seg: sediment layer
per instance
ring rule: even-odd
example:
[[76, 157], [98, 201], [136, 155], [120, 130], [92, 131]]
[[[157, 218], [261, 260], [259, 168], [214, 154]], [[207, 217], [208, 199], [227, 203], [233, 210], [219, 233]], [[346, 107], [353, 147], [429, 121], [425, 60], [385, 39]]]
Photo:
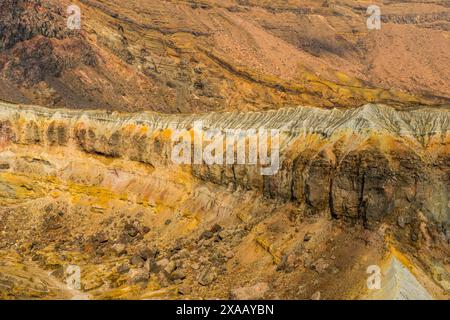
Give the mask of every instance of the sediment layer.
[[226, 129], [280, 129], [280, 169], [274, 176], [262, 176], [257, 165], [196, 165], [188, 166], [193, 175], [207, 181], [235, 188], [254, 189], [269, 197], [301, 203], [310, 212], [359, 220], [366, 224], [392, 214], [415, 214], [420, 211], [437, 222], [447, 225], [449, 221], [448, 190], [450, 184], [449, 157], [449, 127], [450, 111], [443, 109], [418, 108], [414, 110], [400, 111], [381, 105], [366, 105], [358, 109], [344, 110], [328, 110], [304, 107], [265, 112], [243, 113], [237, 112], [212, 113], [196, 115], [167, 115], [148, 112], [136, 114], [113, 113], [101, 111], [80, 111], [15, 105], [2, 103], [0, 109], [2, 139], [3, 143], [72, 147], [89, 153], [141, 162], [157, 167], [171, 166], [172, 134], [175, 130], [185, 129], [192, 130], [194, 121], [202, 121], [204, 128]]
[[[269, 112], [247, 113], [234, 112], [176, 116], [153, 113], [130, 114], [101, 111], [80, 111], [1, 103], [0, 110], [0, 278], [1, 298], [155, 298], [271, 298], [306, 299], [319, 294], [324, 298], [370, 298], [365, 287], [368, 265], [383, 264], [392, 250], [432, 297], [441, 298], [448, 292], [449, 192], [449, 111], [441, 109], [421, 109], [398, 111], [387, 106], [369, 105], [353, 110], [327, 110], [303, 107]], [[181, 129], [191, 130], [194, 121], [202, 121], [205, 129], [280, 129], [280, 166], [277, 174], [262, 176], [259, 165], [175, 165], [172, 161], [172, 133]], [[68, 264], [81, 268], [81, 291], [70, 290], [62, 283]], [[387, 280], [380, 294], [391, 298], [389, 286], [394, 282]], [[32, 281], [23, 281], [22, 268], [27, 269]], [[397, 284], [400, 289], [411, 282]]]

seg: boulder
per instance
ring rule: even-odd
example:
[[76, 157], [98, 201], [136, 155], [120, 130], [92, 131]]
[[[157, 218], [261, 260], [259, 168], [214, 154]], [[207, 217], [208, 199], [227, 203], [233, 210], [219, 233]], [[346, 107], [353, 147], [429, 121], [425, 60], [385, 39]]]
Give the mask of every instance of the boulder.
[[242, 287], [231, 290], [230, 297], [231, 299], [236, 300], [258, 300], [263, 299], [265, 295], [269, 288], [269, 287], [268, 283], [264, 282], [260, 282], [252, 286]]

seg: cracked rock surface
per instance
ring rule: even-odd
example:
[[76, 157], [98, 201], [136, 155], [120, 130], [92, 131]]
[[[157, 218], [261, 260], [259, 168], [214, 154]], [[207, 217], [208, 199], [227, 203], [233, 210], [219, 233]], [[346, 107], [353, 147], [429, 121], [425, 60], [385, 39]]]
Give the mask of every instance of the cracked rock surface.
[[[377, 264], [390, 275], [402, 269], [388, 267], [394, 257], [416, 277], [397, 288], [412, 287], [423, 296], [444, 299], [449, 291], [449, 205], [449, 143], [448, 126], [449, 112], [445, 109], [419, 108], [402, 112], [382, 105], [370, 105], [350, 110], [328, 110], [304, 107], [257, 113], [214, 113], [199, 115], [129, 114], [100, 111], [81, 111], [2, 103], [0, 107], [0, 223], [1, 285], [3, 298], [170, 298], [174, 299], [195, 298], [277, 298], [298, 299], [371, 298], [366, 289], [367, 266]], [[275, 175], [262, 176], [255, 165], [175, 165], [171, 160], [171, 135], [175, 129], [191, 129], [191, 122], [202, 119], [206, 128], [242, 128], [259, 127], [283, 129], [280, 134], [280, 169]], [[81, 271], [81, 287], [74, 291], [65, 284], [67, 266], [78, 265]], [[31, 275], [31, 281], [20, 280], [19, 267]], [[386, 299], [393, 293], [384, 290]]]

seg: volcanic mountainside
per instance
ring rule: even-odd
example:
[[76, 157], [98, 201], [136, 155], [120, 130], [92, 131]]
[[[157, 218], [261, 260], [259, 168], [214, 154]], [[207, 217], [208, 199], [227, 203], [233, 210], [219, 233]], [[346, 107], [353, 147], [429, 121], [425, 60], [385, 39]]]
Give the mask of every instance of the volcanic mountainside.
[[[0, 232], [0, 298], [175, 299], [213, 298], [257, 299], [448, 298], [450, 291], [450, 133], [450, 66], [450, 9], [447, 1], [295, 1], [291, 0], [119, 1], [3, 0], [0, 4]], [[280, 169], [273, 175], [261, 175], [260, 165], [175, 165], [171, 159], [174, 131], [184, 129], [192, 133], [194, 121], [201, 121], [206, 129], [279, 129]], [[379, 4], [383, 12], [381, 30], [366, 30], [366, 8], [371, 4]], [[82, 11], [82, 30], [68, 30], [66, 6], [76, 3]], [[367, 269], [377, 265], [382, 272], [382, 289], [367, 290]], [[74, 288], [66, 284], [68, 266], [80, 268], [80, 288]], [[240, 138], [249, 143], [252, 134]]]
[[[448, 104], [450, 97], [450, 68], [448, 63], [450, 20], [450, 9], [447, 1], [432, 1], [428, 3], [395, 1], [343, 1], [227, 0], [189, 1], [101, 1], [3, 0], [0, 4], [0, 98], [14, 102], [52, 106], [130, 111], [147, 110], [182, 113], [227, 110], [259, 110], [304, 105], [331, 107], [353, 107], [373, 102], [404, 106], [423, 104]], [[366, 27], [366, 9], [371, 4], [378, 4], [382, 9], [382, 28], [373, 32]], [[81, 8], [81, 30], [69, 30], [66, 25], [66, 9], [72, 3]]]

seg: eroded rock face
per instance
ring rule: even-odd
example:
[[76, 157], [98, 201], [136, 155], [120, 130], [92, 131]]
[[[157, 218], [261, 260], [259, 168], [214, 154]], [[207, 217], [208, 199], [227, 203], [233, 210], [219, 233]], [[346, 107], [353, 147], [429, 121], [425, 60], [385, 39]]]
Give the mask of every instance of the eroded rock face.
[[[366, 6], [357, 1], [329, 2], [316, 1], [290, 2], [275, 0], [270, 2], [229, 0], [225, 4], [222, 0], [173, 2], [139, 0], [132, 3], [119, 0], [104, 1], [92, 0], [73, 1], [63, 0], [4, 0], [0, 5], [0, 98], [8, 101], [53, 106], [130, 111], [150, 110], [171, 113], [182, 113], [224, 110], [262, 110], [305, 105], [328, 107], [356, 107], [368, 103], [384, 103], [404, 106], [424, 104], [449, 104], [448, 38], [450, 9], [441, 1], [420, 4], [400, 1], [376, 2], [382, 9], [383, 28], [371, 33], [366, 26]], [[67, 23], [69, 5], [79, 5], [81, 12], [82, 30], [69, 30]]]
[[28, 40], [37, 35], [41, 35], [51, 38], [63, 38], [65, 30], [59, 22], [63, 19], [62, 14], [62, 7], [54, 7], [54, 11], [46, 10], [43, 1], [37, 0], [30, 1], [28, 0], [4, 0], [0, 5], [0, 9], [2, 13], [2, 19], [0, 25], [0, 49], [11, 49], [16, 43]]
[[[81, 30], [67, 28], [67, 7], [75, 3], [67, 0], [2, 0], [0, 4], [0, 99], [20, 103], [67, 107], [73, 110], [0, 103], [0, 298], [180, 298], [325, 299], [361, 297], [368, 263], [381, 263], [390, 251], [407, 268], [418, 267], [414, 272], [421, 286], [408, 279], [407, 284], [394, 284], [400, 291], [391, 296], [447, 298], [450, 291], [449, 142], [449, 97], [448, 40], [450, 7], [439, 1], [418, 4], [393, 0], [382, 4], [382, 29], [369, 33], [366, 27], [366, 7], [354, 1], [207, 1], [74, 1], [81, 8]], [[259, 164], [212, 164], [205, 159], [195, 164], [175, 165], [173, 135], [178, 129], [195, 138], [194, 122], [201, 121], [204, 129], [215, 129], [223, 135], [230, 129], [246, 131], [239, 141], [246, 146], [258, 137], [248, 130], [278, 130], [280, 163], [271, 174], [261, 174], [266, 167]], [[82, 276], [76, 289], [67, 287], [64, 281], [79, 266]], [[112, 109], [128, 112], [151, 110], [165, 113], [111, 113]], [[419, 295], [404, 295], [402, 291], [420, 288]], [[287, 108], [300, 105], [324, 106], [330, 110], [303, 107]], [[191, 151], [196, 156], [196, 143], [190, 143]], [[239, 149], [235, 140], [231, 151]], [[100, 108], [104, 111], [79, 111]]]
[[87, 153], [126, 159], [152, 165], [157, 168], [174, 166], [171, 156], [174, 143], [171, 138], [175, 130], [185, 129], [190, 130], [195, 121], [201, 120], [205, 128], [235, 129], [264, 128], [280, 129], [280, 169], [273, 175], [261, 175], [260, 165], [218, 165], [196, 164], [189, 167], [193, 175], [209, 182], [246, 190], [256, 190], [265, 195], [286, 202], [292, 201], [303, 205], [307, 212], [358, 221], [366, 225], [400, 214], [415, 215], [419, 211], [447, 228], [449, 222], [448, 201], [449, 174], [448, 161], [449, 146], [448, 125], [449, 114], [447, 110], [419, 109], [406, 112], [399, 112], [386, 106], [368, 105], [356, 110], [332, 111], [310, 108], [287, 109], [276, 112], [243, 114], [233, 113], [181, 116], [144, 113], [139, 115], [113, 114], [96, 111], [82, 112], [3, 104], [0, 111], [2, 139], [3, 143], [35, 144], [50, 147], [74, 147]]
[[[433, 278], [434, 285], [425, 287], [434, 297], [443, 298], [442, 291], [448, 290], [448, 186], [448, 111], [427, 108], [400, 112], [386, 106], [370, 105], [354, 110], [326, 110], [302, 107], [264, 113], [216, 113], [180, 116], [151, 113], [133, 114], [55, 109], [2, 103], [0, 107], [0, 267], [0, 297], [7, 298], [73, 297], [146, 299], [154, 297], [177, 298], [271, 298], [308, 299], [320, 292], [320, 299], [360, 297], [367, 275], [367, 264], [379, 263], [394, 246], [406, 254], [424, 273], [418, 280]], [[172, 161], [173, 144], [170, 138], [175, 129], [191, 129], [195, 120], [202, 120], [205, 128], [231, 129], [270, 128], [280, 130], [280, 168], [274, 175], [261, 175], [260, 165], [176, 164]], [[39, 278], [49, 284], [65, 280], [67, 266], [81, 266], [80, 292], [60, 286], [36, 286]], [[23, 282], [23, 266], [27, 266], [30, 281]]]

